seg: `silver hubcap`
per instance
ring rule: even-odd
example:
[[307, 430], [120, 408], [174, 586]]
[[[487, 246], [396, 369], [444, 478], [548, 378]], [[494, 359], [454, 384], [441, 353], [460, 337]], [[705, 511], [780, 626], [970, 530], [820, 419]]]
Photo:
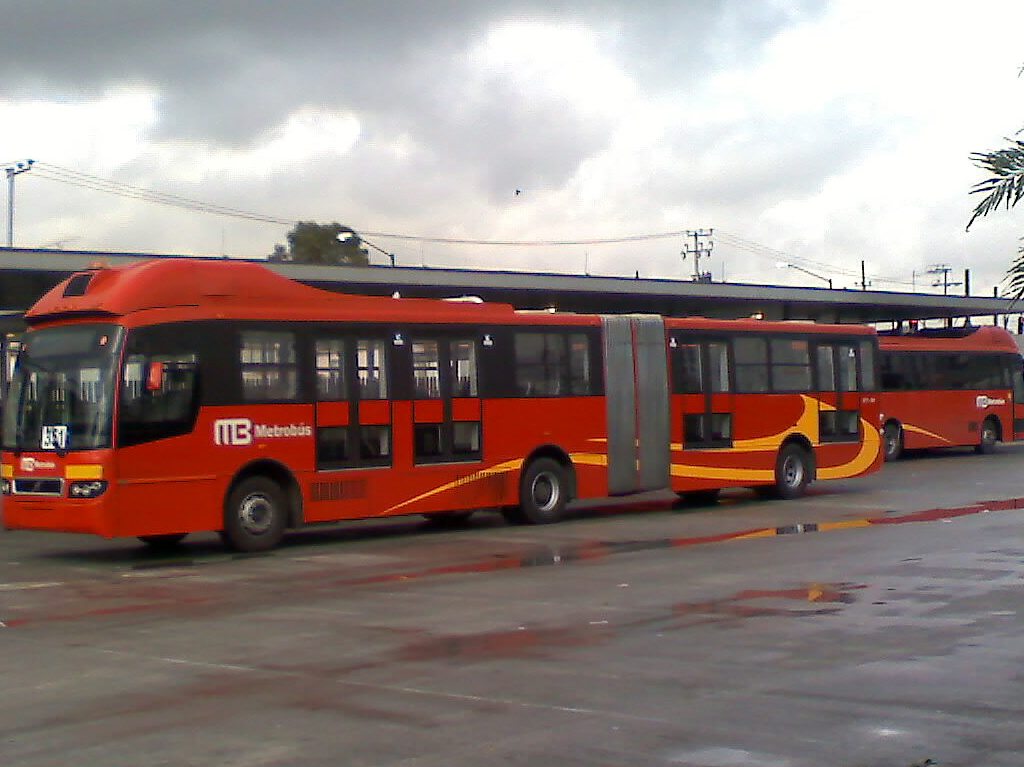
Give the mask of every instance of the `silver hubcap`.
[[267, 496], [261, 493], [255, 493], [246, 497], [240, 505], [238, 517], [242, 527], [247, 533], [254, 535], [262, 535], [271, 529], [275, 515], [273, 503]]
[[899, 432], [895, 429], [887, 429], [885, 434], [886, 442], [886, 449], [888, 454], [891, 455], [895, 453], [898, 446], [899, 438]]
[[543, 512], [551, 511], [557, 506], [560, 498], [560, 488], [557, 479], [550, 472], [543, 472], [534, 477], [531, 487], [531, 496], [536, 507]]
[[801, 460], [794, 456], [788, 456], [785, 461], [783, 467], [783, 479], [785, 484], [790, 487], [796, 487], [801, 483], [803, 476], [803, 465]]

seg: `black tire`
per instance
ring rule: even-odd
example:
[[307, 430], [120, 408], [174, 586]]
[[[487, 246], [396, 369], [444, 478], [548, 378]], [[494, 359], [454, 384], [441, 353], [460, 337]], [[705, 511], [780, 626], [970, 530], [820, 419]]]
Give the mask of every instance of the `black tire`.
[[148, 535], [138, 536], [139, 540], [153, 550], [163, 550], [172, 549], [178, 546], [186, 537], [188, 533], [177, 533], [171, 534]]
[[720, 489], [705, 489], [707, 490], [687, 491], [677, 493], [678, 497], [686, 504], [692, 506], [708, 506], [716, 504], [720, 495]]
[[271, 479], [259, 475], [242, 480], [230, 493], [225, 507], [222, 537], [231, 548], [241, 552], [256, 552], [269, 550], [279, 543], [285, 531], [287, 516], [287, 504], [281, 487]]
[[811, 478], [811, 458], [808, 452], [798, 444], [790, 443], [781, 450], [777, 459], [775, 474], [776, 480], [773, 490], [776, 497], [787, 500], [802, 497]]
[[900, 458], [903, 452], [904, 440], [902, 426], [897, 422], [893, 421], [886, 424], [883, 430], [883, 457], [886, 462], [894, 461]]
[[990, 454], [994, 452], [998, 438], [998, 427], [994, 418], [985, 418], [985, 420], [982, 425], [979, 440], [979, 444], [975, 446], [975, 451], [979, 454]]
[[557, 522], [562, 518], [568, 498], [568, 484], [565, 470], [561, 464], [551, 458], [538, 458], [530, 463], [522, 475], [520, 483], [520, 503], [516, 517], [529, 524], [547, 524]]

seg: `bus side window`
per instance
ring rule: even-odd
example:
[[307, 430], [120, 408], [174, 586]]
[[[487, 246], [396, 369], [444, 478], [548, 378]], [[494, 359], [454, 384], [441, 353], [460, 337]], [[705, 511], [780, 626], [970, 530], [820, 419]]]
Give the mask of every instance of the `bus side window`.
[[734, 358], [736, 377], [736, 389], [742, 393], [756, 393], [767, 392], [769, 388], [767, 345], [766, 339], [758, 337], [738, 337], [733, 340]]
[[811, 386], [811, 372], [808, 340], [796, 338], [776, 338], [770, 340], [771, 358], [771, 380], [772, 390], [780, 392], [791, 391], [808, 391]]
[[[120, 446], [127, 446], [189, 433], [194, 426], [198, 410], [198, 357], [194, 354], [131, 354], [126, 358], [122, 379], [122, 390], [119, 422]], [[147, 386], [146, 373], [156, 365], [163, 369], [158, 388]]]
[[877, 388], [875, 354], [876, 347], [874, 343], [870, 341], [862, 341], [859, 346], [860, 355], [861, 387], [862, 391], [875, 391]]
[[570, 393], [574, 395], [588, 395], [592, 392], [590, 376], [591, 364], [588, 337], [584, 334], [570, 334], [569, 339], [569, 365]]
[[516, 382], [519, 396], [545, 397], [558, 396], [565, 393], [565, 385], [568, 381], [567, 340], [565, 334], [555, 333], [516, 332], [515, 338]]
[[412, 358], [415, 398], [420, 399], [436, 399], [441, 397], [440, 382], [440, 365], [439, 346], [437, 340], [424, 340], [412, 342]]
[[450, 342], [450, 365], [452, 380], [452, 397], [478, 397], [478, 368], [475, 342], [467, 340], [456, 340]]
[[724, 342], [710, 342], [706, 345], [708, 352], [708, 364], [711, 389], [712, 393], [726, 393], [730, 391], [730, 374], [729, 345]]
[[1011, 371], [1013, 394], [1015, 404], [1024, 404], [1024, 368], [1021, 367], [1024, 360], [1020, 356], [1013, 359]]
[[846, 392], [858, 391], [858, 371], [856, 351], [856, 347], [851, 344], [843, 343], [837, 345], [838, 357], [838, 372], [839, 390]]
[[357, 370], [359, 386], [359, 395], [361, 399], [388, 399], [387, 372], [384, 341], [360, 339], [357, 343]]
[[298, 396], [298, 375], [294, 332], [256, 331], [241, 331], [239, 354], [243, 399], [248, 402], [258, 401], [295, 400]]
[[819, 391], [828, 392], [836, 391], [836, 381], [834, 357], [834, 347], [831, 345], [818, 345], [816, 348], [816, 359], [817, 387]]
[[703, 389], [702, 383], [701, 346], [695, 343], [678, 344], [673, 357], [673, 370], [674, 392], [678, 394], [701, 393]]
[[317, 399], [323, 401], [333, 401], [345, 399], [347, 379], [345, 368], [344, 340], [338, 339], [316, 339], [314, 347]]

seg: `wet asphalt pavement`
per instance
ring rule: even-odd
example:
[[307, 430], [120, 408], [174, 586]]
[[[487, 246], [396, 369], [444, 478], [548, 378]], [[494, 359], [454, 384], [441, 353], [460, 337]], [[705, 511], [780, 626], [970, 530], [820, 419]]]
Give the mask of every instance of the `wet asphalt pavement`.
[[0, 534], [0, 760], [2, 767], [202, 765], [246, 766], [689, 765], [696, 767], [908, 767], [912, 765], [1020, 767], [1024, 760], [1024, 444], [985, 457], [963, 452], [914, 456], [863, 480], [819, 484], [801, 501], [768, 503], [738, 490], [713, 508], [671, 507], [663, 497], [627, 507], [604, 505], [579, 511], [557, 527], [511, 527], [495, 513], [478, 513], [465, 528], [445, 530], [416, 518], [312, 529], [293, 534], [273, 554], [228, 555], [213, 535], [194, 536], [172, 555], [155, 555], [133, 541], [19, 532]]

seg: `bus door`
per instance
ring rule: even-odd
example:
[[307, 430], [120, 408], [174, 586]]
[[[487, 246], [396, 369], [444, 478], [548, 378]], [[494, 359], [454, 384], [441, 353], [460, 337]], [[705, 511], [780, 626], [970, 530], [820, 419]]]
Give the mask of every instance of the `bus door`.
[[479, 391], [477, 342], [469, 337], [417, 337], [411, 340], [413, 384], [413, 466], [436, 465], [440, 463], [482, 461], [482, 409]]
[[683, 449], [729, 448], [733, 442], [733, 396], [730, 381], [730, 348], [727, 339], [703, 338], [689, 338], [685, 336], [673, 336], [670, 340], [670, 349], [673, 372], [673, 394], [681, 395]]
[[656, 316], [635, 315], [631, 316], [603, 316], [604, 362], [608, 432], [608, 494], [616, 495], [668, 488], [669, 484], [670, 448], [668, 379], [664, 321]]
[[[388, 343], [382, 338], [356, 338], [325, 334], [314, 338], [314, 357], [316, 384], [316, 467], [318, 472], [390, 466], [392, 461], [392, 422], [386, 349]], [[307, 507], [306, 520], [313, 521], [365, 515], [369, 509], [370, 495], [365, 477], [350, 471], [329, 475], [320, 473], [311, 486], [311, 503]], [[344, 502], [344, 510], [339, 513], [335, 505], [323, 502]]]
[[[859, 344], [855, 342], [828, 341], [815, 343], [816, 389], [818, 393], [818, 422], [820, 442], [857, 441], [860, 437], [861, 405], [860, 380], [873, 380], [873, 367], [859, 375]], [[864, 364], [873, 366], [873, 360], [867, 359], [865, 354]]]

